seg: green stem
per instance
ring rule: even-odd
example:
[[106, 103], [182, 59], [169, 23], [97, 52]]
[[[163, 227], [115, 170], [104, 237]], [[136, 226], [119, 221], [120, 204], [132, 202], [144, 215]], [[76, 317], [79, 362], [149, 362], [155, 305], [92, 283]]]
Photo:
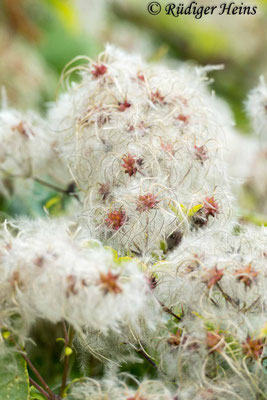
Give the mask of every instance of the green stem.
[[[60, 391], [60, 395], [62, 398], [65, 397], [65, 390], [67, 386], [67, 380], [70, 373], [71, 368], [70, 367], [70, 355], [65, 354], [64, 361], [64, 365], [62, 379], [61, 387]], [[65, 338], [65, 343], [64, 350], [68, 347], [72, 348], [72, 345], [75, 333], [74, 329], [73, 329], [70, 325], [68, 331], [65, 323], [64, 321], [62, 322]]]
[[31, 385], [35, 387], [47, 400], [50, 400], [50, 397], [48, 393], [36, 382], [30, 377], [29, 376], [29, 381]]
[[38, 371], [34, 366], [28, 357], [25, 353], [21, 351], [20, 353], [26, 362], [28, 366], [32, 371], [38, 379], [45, 389], [48, 395], [49, 395], [48, 399], [51, 400], [55, 400], [59, 399], [52, 391]]
[[33, 180], [38, 183], [51, 189], [58, 192], [66, 195], [75, 197], [79, 202], [81, 202], [79, 197], [77, 193], [74, 192], [73, 185], [71, 184], [65, 189], [59, 187], [55, 185], [45, 181], [37, 177], [33, 177]]

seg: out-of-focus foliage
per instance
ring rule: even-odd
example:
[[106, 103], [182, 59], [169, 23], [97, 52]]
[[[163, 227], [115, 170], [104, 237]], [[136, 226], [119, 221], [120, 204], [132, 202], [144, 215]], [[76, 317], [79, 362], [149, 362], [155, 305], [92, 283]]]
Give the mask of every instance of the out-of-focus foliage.
[[43, 101], [54, 100], [59, 76], [66, 63], [76, 56], [82, 54], [93, 56], [99, 51], [99, 46], [96, 41], [90, 39], [89, 35], [84, 32], [79, 22], [78, 13], [75, 9], [73, 1], [51, 0], [19, 0], [15, 2], [3, 1], [1, 7], [0, 21], [1, 25], [0, 38], [0, 53], [2, 62], [0, 68], [0, 85], [5, 86], [8, 99], [11, 105], [24, 109], [42, 107]]
[[[79, 13], [74, 1], [70, 0], [18, 0], [14, 2], [3, 0], [0, 4], [0, 54], [1, 58], [0, 71], [0, 87], [5, 88], [2, 92], [3, 101], [7, 101], [9, 105], [22, 110], [33, 109], [43, 111], [45, 102], [54, 101], [60, 74], [66, 63], [76, 56], [82, 54], [93, 56], [98, 52], [101, 46], [97, 40], [91, 38], [89, 34], [85, 32], [79, 20]], [[26, 215], [30, 216], [43, 215], [47, 212], [59, 215], [63, 213], [68, 201], [68, 196], [61, 195], [57, 202], [52, 204], [50, 199], [55, 199], [56, 193], [36, 183], [32, 191], [30, 190], [28, 196], [13, 193], [12, 179], [6, 178], [5, 185], [11, 196], [7, 197], [2, 193], [0, 194], [1, 214], [1, 221], [8, 215]]]
[[0, 362], [2, 367], [0, 373], [0, 399], [25, 400], [29, 400], [29, 378], [25, 361], [23, 359], [20, 355], [10, 353], [10, 354], [4, 356], [0, 356]]
[[[219, 95], [225, 97], [232, 107], [239, 127], [245, 131], [249, 130], [248, 123], [244, 114], [242, 104], [248, 90], [256, 84], [259, 74], [267, 70], [267, 58], [266, 54], [267, 38], [267, 13], [266, 2], [256, 0], [252, 3], [258, 6], [257, 16], [248, 16], [244, 15], [238, 16], [219, 15], [205, 16], [201, 19], [195, 19], [193, 15], [174, 17], [165, 15], [163, 12], [156, 16], [150, 15], [147, 10], [147, 3], [140, 0], [113, 0], [112, 9], [119, 19], [125, 20], [151, 33], [155, 41], [168, 45], [170, 49], [170, 54], [180, 59], [190, 60], [204, 65], [209, 64], [225, 64], [225, 70], [216, 75], [215, 88]], [[197, 1], [198, 5], [214, 5], [213, 1]], [[161, 0], [162, 10], [169, 1]], [[191, 2], [184, 1], [185, 6]]]
[[79, 23], [78, 17], [74, 7], [74, 2], [57, 0], [43, 0], [43, 11], [38, 13], [36, 20], [38, 24], [43, 30], [43, 37], [40, 43], [40, 52], [48, 64], [51, 66], [60, 74], [66, 63], [76, 56], [82, 54], [91, 56], [95, 56], [99, 50], [99, 47], [96, 41], [92, 40], [89, 35], [84, 33]]

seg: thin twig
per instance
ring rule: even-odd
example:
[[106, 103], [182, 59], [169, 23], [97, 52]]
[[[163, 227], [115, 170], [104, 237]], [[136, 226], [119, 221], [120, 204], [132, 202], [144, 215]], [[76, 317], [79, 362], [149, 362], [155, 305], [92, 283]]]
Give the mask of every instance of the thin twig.
[[163, 310], [164, 311], [169, 314], [175, 318], [179, 321], [180, 321], [183, 319], [177, 315], [169, 308], [160, 301], [159, 302], [159, 303], [161, 306]]
[[50, 397], [48, 393], [36, 382], [30, 377], [29, 376], [29, 380], [32, 386], [34, 386], [43, 396], [47, 398], [47, 400], [50, 400]]
[[243, 307], [241, 310], [241, 312], [247, 313], [246, 312], [248, 311], [259, 301], [260, 297], [260, 296], [253, 302], [252, 303], [252, 304], [246, 308]]
[[63, 396], [64, 394], [65, 389], [67, 384], [67, 380], [69, 373], [70, 356], [68, 356], [66, 355], [64, 359], [64, 367], [63, 371], [61, 387], [60, 391], [60, 395]]
[[62, 193], [67, 194], [67, 193], [66, 189], [61, 188], [55, 185], [45, 181], [37, 177], [34, 177], [33, 180], [38, 183], [49, 188]]
[[69, 337], [68, 332], [65, 321], [63, 319], [62, 323], [64, 334], [65, 341], [65, 345], [67, 345], [66, 343], [70, 342], [69, 341]]
[[1, 168], [0, 167], [1, 172], [7, 176], [8, 177], [13, 179], [18, 178], [22, 178], [27, 179], [31, 178], [34, 181], [40, 184], [53, 190], [66, 195], [75, 197], [80, 204], [82, 202], [81, 201], [77, 193], [75, 193], [75, 184], [74, 182], [70, 183], [66, 189], [61, 188], [56, 185], [53, 184], [45, 181], [40, 178], [36, 177], [33, 177], [30, 172], [27, 176], [22, 176], [10, 173]]
[[[70, 372], [70, 355], [65, 354], [64, 361], [64, 367], [63, 371], [61, 387], [60, 392], [60, 396], [64, 397], [64, 392], [66, 388], [67, 384], [67, 380]], [[68, 331], [66, 326], [65, 321], [62, 321], [65, 339], [65, 344], [64, 348], [65, 350], [67, 346], [71, 348], [74, 336], [74, 331], [72, 327], [70, 326]]]
[[17, 344], [15, 340], [11, 335], [9, 338], [9, 339], [15, 346], [19, 352], [26, 362], [28, 367], [29, 367], [38, 379], [45, 389], [49, 397], [47, 398], [50, 400], [62, 400], [58, 396], [54, 394], [46, 382], [32, 363], [25, 352], [26, 351], [21, 350]]
[[140, 349], [135, 351], [138, 351], [136, 352], [142, 355], [154, 368], [158, 369], [157, 365], [156, 364], [147, 354], [144, 350]]
[[53, 190], [61, 193], [66, 195], [75, 197], [79, 202], [81, 202], [79, 197], [77, 193], [74, 192], [73, 186], [71, 183], [66, 190], [57, 186], [51, 183], [45, 181], [37, 177], [33, 177], [32, 179], [36, 182]]
[[220, 283], [216, 283], [217, 288], [219, 289], [226, 301], [227, 301], [235, 308], [237, 308], [237, 305], [233, 299], [226, 293], [224, 291], [219, 284]]
[[22, 351], [20, 351], [20, 353], [26, 362], [28, 366], [32, 371], [38, 379], [45, 389], [49, 395], [49, 400], [55, 400], [59, 398], [52, 392], [52, 391], [46, 382], [35, 367], [34, 366], [26, 354]]

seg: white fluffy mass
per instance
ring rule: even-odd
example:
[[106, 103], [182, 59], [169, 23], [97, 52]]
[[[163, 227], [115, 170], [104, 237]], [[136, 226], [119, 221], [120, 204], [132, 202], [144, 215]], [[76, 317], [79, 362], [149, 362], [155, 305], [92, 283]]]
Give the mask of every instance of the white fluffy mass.
[[[120, 321], [126, 324], [136, 323], [139, 316], [146, 313], [149, 308], [149, 301], [150, 293], [145, 276], [139, 269], [137, 263], [133, 261], [126, 261], [116, 265], [111, 251], [105, 249], [95, 242], [75, 240], [66, 222], [55, 220], [28, 222], [22, 219], [19, 223], [5, 224], [1, 232], [1, 261], [0, 268], [1, 300], [2, 307], [6, 302], [14, 302], [27, 319], [31, 322], [37, 318], [43, 318], [55, 323], [65, 319], [78, 329], [88, 327], [105, 331], [109, 328], [118, 329]], [[146, 318], [153, 320], [153, 314]]]
[[249, 94], [246, 104], [246, 108], [249, 115], [251, 119], [253, 128], [256, 133], [261, 137], [262, 141], [266, 143], [267, 137], [267, 86], [263, 76], [261, 76], [258, 86], [252, 90]]
[[[262, 400], [266, 399], [266, 370], [263, 363], [266, 358], [267, 328], [267, 228], [245, 225], [236, 212], [232, 185], [256, 174], [262, 186], [265, 176], [261, 168], [254, 168], [252, 159], [257, 150], [257, 139], [238, 138], [228, 108], [209, 91], [206, 73], [215, 67], [198, 68], [183, 64], [171, 69], [166, 66], [148, 64], [138, 57], [108, 46], [95, 62], [85, 57], [81, 67], [68, 66], [61, 75], [67, 81], [67, 89], [50, 108], [46, 122], [33, 114], [23, 115], [14, 110], [4, 109], [0, 112], [0, 134], [2, 141], [0, 153], [0, 167], [3, 174], [35, 178], [40, 174], [60, 176], [70, 184], [70, 175], [78, 187], [74, 194], [80, 205], [73, 204], [71, 219], [18, 219], [3, 222], [0, 232], [0, 328], [16, 333], [13, 317], [20, 315], [28, 330], [39, 318], [55, 323], [65, 321], [78, 332], [73, 345], [81, 353], [80, 362], [86, 371], [88, 357], [93, 357], [103, 362], [105, 371], [100, 381], [78, 379], [70, 385], [70, 399], [81, 400]], [[267, 88], [262, 78], [259, 86], [250, 93], [247, 106], [255, 130], [263, 139], [266, 135]], [[155, 380], [144, 379], [140, 382], [127, 374], [123, 377], [119, 369], [144, 361], [155, 374]], [[75, 71], [80, 73], [80, 81], [69, 85], [68, 78]], [[55, 168], [53, 153], [61, 168]], [[17, 336], [22, 343], [25, 337]], [[264, 150], [261, 157], [266, 160]]]
[[[163, 384], [165, 383], [155, 380], [145, 380], [140, 383], [133, 377], [122, 374], [119, 380], [116, 376], [110, 376], [109, 378], [99, 382], [89, 379], [82, 383], [77, 385], [72, 391], [70, 398], [73, 400], [98, 400], [102, 399], [117, 400], [140, 400], [144, 399], [149, 400], [174, 400], [171, 391]], [[133, 386], [136, 386], [135, 390]]]
[[[160, 65], [149, 65], [135, 55], [130, 55], [109, 46], [96, 62], [90, 61], [80, 68], [81, 82], [71, 85], [67, 93], [62, 94], [50, 111], [49, 118], [51, 128], [58, 133], [62, 156], [68, 164], [78, 186], [84, 194], [84, 210], [80, 220], [88, 226], [89, 234], [124, 251], [129, 250], [140, 256], [159, 248], [160, 241], [164, 241], [178, 230], [182, 232], [216, 223], [225, 223], [230, 217], [232, 208], [225, 165], [222, 158], [226, 130], [232, 129], [232, 122], [226, 112], [220, 112], [221, 104], [209, 91], [205, 68], [195, 68], [182, 65], [173, 70]], [[196, 220], [190, 218], [199, 210]], [[68, 69], [63, 76], [68, 76]]]
[[0, 112], [0, 137], [1, 141], [0, 158], [0, 186], [3, 193], [7, 194], [6, 180], [11, 178], [18, 179], [21, 187], [23, 180], [30, 179], [39, 178], [43, 176], [49, 176], [55, 181], [61, 184], [67, 184], [70, 180], [70, 176], [67, 170], [67, 167], [63, 165], [59, 157], [57, 146], [57, 137], [49, 129], [46, 121], [37, 114], [33, 112], [22, 113], [5, 105]]
[[33, 113], [29, 113], [26, 115], [12, 109], [4, 109], [0, 111], [0, 134], [1, 140], [0, 165], [1, 171], [11, 175], [24, 176], [31, 176], [33, 172], [37, 173], [44, 168], [47, 161], [50, 150], [50, 139], [45, 128], [45, 122], [37, 115]]

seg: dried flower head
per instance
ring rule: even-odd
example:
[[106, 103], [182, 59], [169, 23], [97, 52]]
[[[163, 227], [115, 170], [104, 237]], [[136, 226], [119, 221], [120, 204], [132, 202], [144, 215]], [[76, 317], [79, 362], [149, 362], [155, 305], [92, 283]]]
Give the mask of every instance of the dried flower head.
[[107, 66], [103, 64], [94, 64], [93, 67], [94, 68], [91, 72], [94, 77], [97, 78], [106, 74], [107, 70]]
[[236, 269], [235, 275], [237, 276], [237, 280], [243, 283], [246, 287], [250, 287], [257, 277], [258, 276], [258, 272], [257, 271], [253, 269], [251, 264], [250, 264], [245, 267], [237, 270]]
[[206, 284], [209, 289], [211, 288], [221, 280], [224, 274], [224, 273], [223, 269], [218, 269], [217, 266], [215, 266], [207, 271], [202, 280]]
[[151, 93], [151, 101], [155, 104], [159, 103], [159, 104], [164, 102], [165, 96], [161, 95], [160, 91], [157, 89], [156, 91]]
[[100, 283], [102, 289], [104, 290], [105, 294], [109, 293], [118, 294], [122, 292], [122, 289], [118, 282], [119, 278], [119, 274], [115, 274], [111, 272], [113, 271], [108, 271], [108, 273], [104, 274], [105, 273], [100, 273], [100, 278], [99, 285]]
[[125, 212], [121, 209], [117, 210], [113, 210], [109, 212], [106, 219], [105, 220], [106, 225], [110, 228], [114, 230], [118, 230], [123, 226], [126, 221], [126, 216]]
[[105, 201], [107, 197], [110, 193], [110, 184], [108, 183], [102, 183], [102, 185], [101, 183], [98, 191], [100, 195], [101, 195], [103, 200]]
[[130, 103], [126, 100], [123, 102], [118, 102], [118, 111], [123, 112], [127, 109], [131, 107], [131, 103]]
[[[1, 289], [0, 310], [4, 307], [12, 313], [21, 314], [26, 323], [33, 323], [37, 318], [43, 318], [51, 322], [56, 323], [65, 319], [78, 330], [88, 327], [105, 332], [109, 329], [119, 329], [119, 323], [132, 324], [134, 330], [138, 325], [138, 320], [142, 314], [150, 309], [149, 304], [154, 304], [152, 293], [148, 288], [146, 276], [139, 269], [135, 261], [131, 259], [121, 262], [119, 269], [113, 258], [113, 254], [94, 241], [90, 247], [90, 241], [79, 238], [72, 225], [61, 220], [38, 220], [34, 222], [23, 219], [20, 223], [3, 226], [0, 232], [1, 238], [1, 246], [0, 285]], [[153, 319], [157, 319], [156, 315], [152, 313], [150, 318], [147, 314], [147, 319], [151, 324]], [[11, 243], [7, 248], [6, 243]]]
[[204, 201], [204, 211], [206, 216], [208, 217], [210, 216], [215, 217], [219, 212], [219, 206], [217, 202], [215, 200], [213, 196], [211, 197], [206, 197]]
[[265, 344], [264, 339], [260, 338], [258, 338], [254, 339], [249, 336], [247, 336], [246, 340], [242, 344], [243, 351], [246, 356], [252, 359], [257, 360], [261, 357]]
[[198, 146], [195, 145], [194, 147], [194, 151], [196, 159], [200, 161], [201, 161], [202, 164], [209, 158], [207, 154], [207, 150], [206, 146], [203, 145], [198, 147]]
[[26, 138], [29, 138], [29, 133], [31, 133], [31, 136], [34, 135], [34, 134], [31, 129], [26, 126], [25, 122], [21, 121], [16, 125], [12, 126], [12, 131], [17, 131]]
[[157, 196], [151, 193], [148, 193], [144, 195], [140, 195], [138, 198], [137, 205], [137, 209], [139, 212], [143, 212], [148, 211], [155, 208], [159, 202], [159, 200], [157, 200]]
[[[230, 120], [221, 109], [225, 108], [208, 91], [205, 78], [205, 70], [182, 65], [178, 70], [171, 70], [161, 65], [150, 65], [135, 55], [129, 55], [109, 45], [95, 63], [90, 61], [88, 66], [84, 66], [80, 82], [72, 86], [50, 110], [49, 122], [53, 130], [63, 132], [60, 136], [61, 144], [61, 153], [84, 196], [84, 206], [81, 219], [89, 231], [89, 235], [106, 242], [120, 252], [139, 250], [148, 257], [158, 254], [161, 242], [178, 229], [184, 234], [188, 233], [191, 227], [209, 228], [211, 224], [219, 225], [229, 217], [232, 203], [228, 188], [228, 178], [225, 172], [226, 166], [223, 160], [224, 132], [232, 128]], [[107, 215], [112, 207], [122, 207], [127, 217], [127, 230], [118, 230], [117, 235], [108, 235], [106, 228], [111, 222], [103, 223], [103, 215]], [[150, 213], [140, 212], [142, 205], [137, 207], [136, 200], [140, 193], [164, 193], [156, 212]], [[201, 213], [194, 215], [182, 212], [182, 206], [189, 208], [206, 197], [208, 193], [214, 193], [214, 198], [208, 197]], [[95, 65], [104, 64], [109, 71], [104, 79], [96, 79], [92, 73]], [[109, 182], [111, 195], [96, 196], [99, 190], [99, 182]], [[143, 209], [157, 208], [147, 199], [140, 200], [147, 203]], [[196, 131], [198, 136], [197, 140], [206, 146], [196, 146]], [[175, 204], [176, 212], [171, 209], [170, 204]], [[218, 217], [213, 221], [209, 216]], [[209, 162], [204, 162], [208, 154]]]
[[180, 345], [183, 332], [182, 329], [177, 329], [176, 333], [171, 335], [167, 340], [167, 342], [170, 346], [177, 347]]
[[209, 351], [209, 353], [217, 352], [221, 352], [225, 346], [225, 341], [223, 336], [217, 331], [211, 332], [213, 331], [208, 331], [206, 335], [206, 344]]
[[135, 175], [138, 169], [137, 168], [137, 162], [136, 157], [131, 155], [132, 154], [127, 154], [129, 155], [125, 155], [122, 159], [123, 163], [122, 166], [125, 170], [125, 173], [130, 175], [131, 176]]
[[189, 120], [189, 116], [183, 114], [179, 114], [176, 118], [177, 120], [183, 122], [185, 124], [187, 124]]
[[152, 290], [154, 290], [156, 288], [157, 284], [157, 280], [155, 276], [151, 274], [147, 274], [146, 276], [149, 288]]

